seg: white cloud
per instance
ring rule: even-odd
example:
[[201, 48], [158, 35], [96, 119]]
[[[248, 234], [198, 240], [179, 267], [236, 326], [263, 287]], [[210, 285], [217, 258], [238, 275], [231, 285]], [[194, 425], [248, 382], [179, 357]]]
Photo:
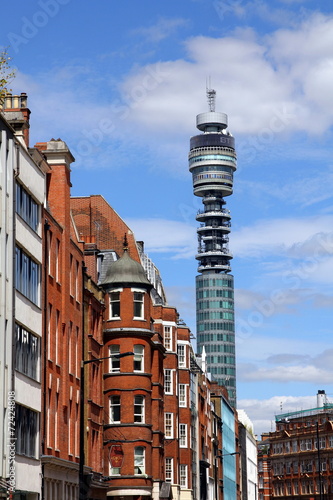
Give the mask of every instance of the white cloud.
[[[327, 351], [327, 339], [318, 337], [314, 337], [310, 339], [304, 336], [300, 339], [297, 335], [291, 336], [286, 332], [281, 332], [281, 335], [272, 335], [268, 336], [266, 332], [262, 335], [254, 334], [249, 335], [245, 342], [240, 342], [236, 333], [236, 352], [239, 365], [239, 371], [238, 375], [242, 375], [246, 379], [248, 369], [247, 362], [251, 364], [251, 369], [257, 370], [257, 367], [265, 366], [267, 360], [271, 359], [272, 356], [283, 355], [283, 353], [294, 354], [297, 356], [303, 356], [305, 361], [310, 359], [313, 365], [317, 359]], [[330, 369], [329, 365], [323, 369]]]
[[[292, 251], [298, 251], [298, 257], [302, 257], [313, 254], [315, 250], [321, 255], [331, 255], [333, 248], [333, 240], [331, 241], [331, 233], [327, 231], [333, 224], [333, 216], [326, 215], [324, 216], [313, 216], [293, 218], [262, 220], [258, 220], [252, 225], [233, 231], [232, 236], [232, 247], [235, 254], [239, 257], [260, 257], [270, 255], [292, 255]], [[304, 253], [307, 247], [308, 253]]]
[[[205, 83], [206, 75], [211, 75], [213, 86], [218, 89], [217, 108], [230, 114], [230, 130], [236, 134], [246, 134], [244, 155], [249, 148], [254, 151], [268, 140], [270, 145], [278, 136], [301, 130], [313, 134], [326, 131], [333, 124], [333, 109], [330, 105], [333, 70], [333, 59], [331, 49], [333, 42], [333, 21], [329, 16], [312, 15], [293, 29], [277, 30], [268, 37], [260, 37], [252, 29], [240, 29], [228, 36], [217, 38], [197, 36], [184, 40], [186, 58], [134, 66], [118, 85], [119, 93], [115, 92], [116, 85], [107, 72], [98, 78], [93, 61], [74, 61], [29, 78], [25, 75], [19, 75], [14, 84], [17, 89], [24, 88], [30, 94], [34, 135], [39, 138], [64, 137], [78, 157], [78, 163], [112, 167], [118, 162], [109, 160], [115, 147], [121, 151], [120, 162], [125, 162], [125, 150], [129, 140], [147, 154], [147, 164], [170, 170], [176, 175], [183, 171], [184, 160], [189, 136], [195, 133], [195, 122], [192, 111], [194, 102], [198, 112], [206, 110]], [[183, 19], [162, 19], [145, 34], [160, 39], [184, 24]], [[101, 88], [106, 89], [103, 99], [97, 99]], [[95, 161], [88, 160], [93, 156]]]
[[[333, 176], [333, 170], [324, 168], [313, 175], [313, 171], [308, 172], [304, 171], [302, 179], [291, 179], [289, 172], [287, 178], [283, 175], [277, 182], [260, 182], [259, 178], [254, 181], [245, 180], [240, 177], [237, 181], [236, 188], [239, 193], [249, 193], [253, 203], [268, 206], [274, 203], [278, 200], [285, 203], [299, 207], [310, 207], [322, 201], [332, 198]], [[315, 155], [316, 157], [311, 158], [311, 161], [326, 160], [317, 148]], [[284, 151], [284, 157], [289, 157], [289, 152]], [[281, 173], [283, 170], [283, 166], [281, 166]]]
[[[333, 227], [333, 216], [329, 215], [320, 216], [258, 220], [251, 226], [247, 226], [233, 231], [231, 236], [233, 253], [239, 258], [250, 259], [277, 256], [285, 258], [284, 263], [272, 266], [270, 270], [271, 274], [277, 273], [281, 274], [280, 265], [284, 266], [285, 272], [290, 268], [297, 275], [297, 264], [291, 263], [286, 267], [286, 259], [303, 259], [306, 264], [307, 268], [298, 263], [299, 269], [305, 271], [310, 275], [314, 272], [313, 266], [315, 266], [316, 276], [323, 274], [323, 278], [333, 266], [333, 233], [327, 232], [328, 228]], [[173, 252], [177, 257], [188, 258], [193, 258], [197, 251], [196, 226], [193, 214], [193, 223], [188, 223], [172, 220], [157, 218], [138, 219], [132, 218], [126, 221], [145, 242], [148, 252]], [[259, 293], [237, 290], [239, 307], [244, 308], [246, 304], [252, 304], [262, 298]], [[288, 304], [299, 300], [290, 297]], [[187, 207], [191, 212], [195, 212], [194, 207]], [[307, 259], [313, 257], [313, 262]], [[183, 211], [184, 207], [180, 207], [180, 211]], [[320, 266], [324, 268], [320, 272]]]
[[146, 252], [171, 252], [175, 258], [192, 258], [196, 250], [196, 238], [195, 229], [190, 225], [182, 222], [156, 218], [141, 219], [127, 218], [126, 222], [145, 243]]
[[[155, 127], [172, 134], [171, 125], [177, 124], [173, 132], [189, 127], [187, 110], [192, 108], [196, 97], [205, 110], [203, 86], [205, 75], [210, 74], [217, 87], [222, 89], [222, 93], [218, 95], [218, 107], [229, 113], [232, 118], [232, 131], [236, 133], [262, 133], [266, 130], [273, 135], [286, 131], [302, 130], [307, 132], [318, 133], [328, 128], [333, 122], [332, 107], [328, 106], [332, 76], [333, 59], [331, 49], [333, 42], [333, 20], [329, 17], [313, 15], [295, 28], [273, 32], [270, 36], [261, 39], [252, 31], [248, 29], [238, 30], [232, 35], [222, 38], [211, 38], [203, 36], [192, 37], [185, 42], [189, 59], [159, 63], [161, 77], [159, 84], [141, 102], [137, 102], [133, 115], [133, 121], [151, 130]], [[148, 67], [143, 67], [124, 81], [122, 91], [128, 95], [143, 84]], [[227, 94], [223, 94], [223, 89], [227, 89]]]
[[333, 377], [333, 370], [324, 369], [311, 365], [299, 366], [301, 365], [291, 366], [280, 365], [273, 368], [263, 367], [258, 368], [254, 366], [248, 365], [244, 367], [239, 364], [238, 369], [239, 380], [249, 382], [258, 381], [286, 383], [295, 383], [299, 382], [306, 383], [330, 384]]
[[264, 432], [268, 432], [275, 431], [275, 415], [296, 411], [314, 408], [317, 406], [316, 396], [293, 396], [281, 395], [262, 400], [258, 399], [240, 399], [237, 404], [238, 408], [244, 409], [252, 421], [254, 425], [255, 432], [260, 436]]

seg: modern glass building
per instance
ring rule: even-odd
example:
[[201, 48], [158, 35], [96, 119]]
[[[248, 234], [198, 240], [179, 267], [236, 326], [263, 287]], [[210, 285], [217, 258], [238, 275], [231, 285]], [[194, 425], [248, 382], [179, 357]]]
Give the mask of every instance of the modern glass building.
[[197, 342], [198, 353], [201, 354], [204, 346], [206, 354], [207, 370], [218, 383], [227, 387], [231, 406], [236, 406], [235, 330], [234, 313], [234, 283], [230, 265], [232, 257], [228, 247], [231, 217], [224, 198], [232, 194], [233, 186], [233, 174], [236, 169], [236, 161], [235, 140], [227, 129], [228, 119], [226, 114], [215, 111], [215, 90], [208, 89], [207, 94], [209, 105], [209, 111], [196, 116], [196, 126], [202, 133], [190, 138], [189, 169], [192, 174], [194, 195], [202, 197], [203, 209], [198, 212], [196, 219], [200, 224], [197, 230], [198, 236], [198, 253], [195, 257], [199, 262], [196, 280]]
[[223, 445], [222, 449], [223, 479], [223, 496], [224, 500], [235, 500], [237, 496], [236, 473], [236, 459], [235, 444], [236, 440], [235, 433], [235, 415], [233, 410], [224, 399], [222, 402], [222, 441]]

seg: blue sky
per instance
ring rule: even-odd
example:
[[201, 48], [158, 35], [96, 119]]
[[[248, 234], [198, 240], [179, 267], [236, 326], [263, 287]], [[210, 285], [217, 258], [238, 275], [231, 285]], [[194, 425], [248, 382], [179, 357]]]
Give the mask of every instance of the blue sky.
[[333, 12], [329, 2], [302, 1], [188, 0], [162, 2], [125, 0], [121, 1], [30, 0], [3, 4], [1, 45], [8, 47], [18, 74], [12, 86], [14, 92], [27, 92], [31, 111], [31, 143], [59, 138], [66, 141], [76, 158], [72, 171], [73, 196], [101, 194], [129, 224], [138, 240], [144, 240], [146, 251], [160, 269], [169, 299], [195, 334], [194, 282], [196, 271], [196, 214], [201, 202], [194, 197], [187, 162], [190, 136], [196, 134], [195, 115], [207, 110], [205, 90], [208, 76], [217, 92], [216, 110], [228, 113], [230, 130], [236, 138], [238, 168], [234, 180], [234, 194], [226, 200], [232, 214], [230, 248], [234, 255], [232, 265], [236, 289], [238, 407], [244, 408], [254, 423], [256, 433], [271, 430], [275, 413], [315, 406], [315, 393], [322, 388], [333, 399], [332, 375], [333, 359], [332, 333], [333, 277], [333, 189], [332, 133], [333, 115]]

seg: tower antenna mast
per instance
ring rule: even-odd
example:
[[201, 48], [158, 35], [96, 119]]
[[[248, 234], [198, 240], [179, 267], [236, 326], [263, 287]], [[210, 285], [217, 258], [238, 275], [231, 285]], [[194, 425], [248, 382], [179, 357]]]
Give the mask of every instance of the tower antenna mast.
[[215, 112], [216, 90], [215, 92], [215, 90], [211, 88], [210, 77], [209, 79], [209, 84], [208, 86], [206, 82], [206, 93], [210, 112]]

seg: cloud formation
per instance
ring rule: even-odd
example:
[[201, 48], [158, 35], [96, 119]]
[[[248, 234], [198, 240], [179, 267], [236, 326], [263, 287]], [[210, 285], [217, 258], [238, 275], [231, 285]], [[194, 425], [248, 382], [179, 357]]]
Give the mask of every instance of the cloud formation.
[[[251, 29], [244, 28], [220, 37], [196, 36], [184, 40], [186, 57], [141, 65], [135, 64], [119, 83], [96, 71], [95, 61], [82, 59], [51, 67], [49, 71], [37, 74], [34, 79], [19, 73], [14, 86], [20, 89], [23, 83], [33, 102], [34, 115], [38, 115], [39, 128], [35, 128], [36, 134], [53, 135], [58, 129], [58, 134], [65, 136], [84, 164], [92, 153], [102, 160], [96, 162], [104, 167], [108, 157], [101, 152], [111, 144], [110, 153], [117, 142], [127, 143], [129, 137], [141, 150], [149, 148], [148, 161], [153, 164], [158, 157], [160, 166], [176, 174], [179, 170], [170, 159], [173, 150], [185, 157], [188, 137], [194, 132], [194, 120], [191, 112], [194, 101], [198, 110], [207, 108], [204, 89], [206, 75], [211, 75], [213, 85], [218, 86], [217, 108], [227, 112], [231, 118], [230, 130], [237, 135], [241, 145], [238, 153], [248, 159], [278, 138], [301, 131], [312, 136], [327, 132], [333, 123], [333, 109], [331, 105], [331, 84], [333, 77], [333, 20], [331, 16], [310, 13], [300, 22], [289, 28], [273, 30], [269, 35], [261, 36]], [[143, 38], [148, 37], [160, 40], [185, 24], [186, 20], [179, 18], [160, 18], [156, 25], [146, 28], [140, 28], [137, 33]], [[105, 98], [96, 100], [96, 89], [106, 89]], [[169, 151], [169, 162], [159, 151]], [[52, 124], [49, 119], [49, 109], [52, 109]]]
[[[276, 134], [299, 131], [310, 132], [317, 135], [328, 129], [333, 124], [333, 113], [330, 105], [331, 95], [330, 91], [333, 72], [333, 59], [331, 48], [333, 41], [333, 20], [330, 16], [311, 14], [296, 26], [290, 28], [273, 31], [269, 36], [260, 37], [251, 29], [239, 29], [225, 37], [215, 38], [204, 36], [192, 37], [185, 42], [187, 58], [158, 64], [161, 77], [160, 85], [156, 86], [147, 98], [138, 103], [133, 114], [133, 121], [152, 131], [156, 126], [162, 131], [172, 134], [172, 125], [177, 121], [177, 130], [188, 130], [188, 114], [185, 110], [190, 108], [196, 95], [204, 107], [201, 76], [211, 74], [213, 82], [219, 82], [219, 86], [227, 90], [226, 96], [221, 95], [222, 106], [232, 117], [232, 132], [239, 134]], [[129, 94], [133, 88], [140, 86], [146, 75], [147, 67], [142, 67], [125, 79], [121, 89], [123, 93]], [[192, 90], [190, 96], [185, 90], [191, 86]]]
[[147, 252], [162, 253], [172, 253], [174, 259], [185, 258], [192, 258], [197, 248], [195, 229], [190, 225], [179, 221], [155, 218], [141, 219], [127, 218], [126, 221], [136, 234], [144, 241]]
[[259, 439], [262, 433], [275, 431], [275, 416], [280, 414], [314, 408], [317, 406], [316, 396], [299, 396], [299, 397], [284, 395], [280, 395], [261, 400], [259, 399], [242, 399], [238, 401], [238, 408], [244, 409], [254, 424], [254, 429]]

